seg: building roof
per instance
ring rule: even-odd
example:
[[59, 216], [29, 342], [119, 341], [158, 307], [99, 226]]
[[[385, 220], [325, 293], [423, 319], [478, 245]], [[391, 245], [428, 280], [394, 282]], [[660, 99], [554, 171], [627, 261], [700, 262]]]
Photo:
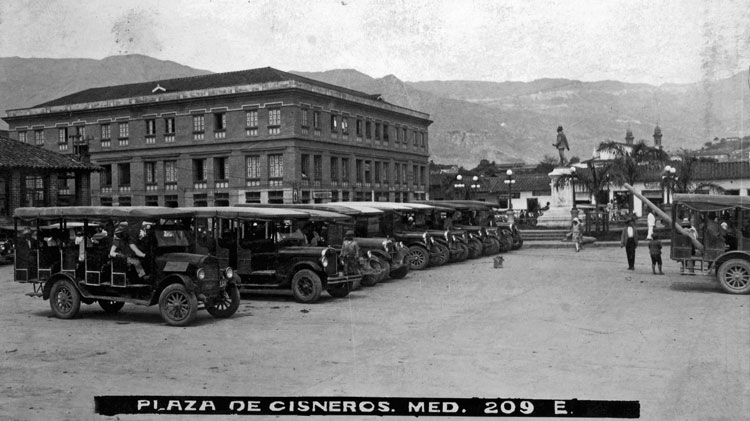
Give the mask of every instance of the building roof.
[[40, 104], [30, 108], [36, 108], [104, 101], [110, 100], [178, 92], [246, 85], [287, 81], [295, 81], [342, 92], [366, 99], [383, 101], [379, 94], [370, 94], [329, 84], [269, 67], [255, 69], [162, 80], [94, 88], [78, 92]]
[[65, 155], [43, 149], [43, 148], [31, 145], [5, 137], [0, 137], [0, 169], [19, 168], [45, 169], [64, 170], [82, 170], [95, 171], [100, 168], [94, 165], [77, 161], [70, 155]]
[[[529, 174], [523, 173], [514, 175], [515, 183], [513, 183], [512, 190], [517, 191], [536, 191], [545, 190], [550, 191], [550, 186], [551, 180], [548, 174], [539, 174], [531, 173]], [[492, 177], [488, 179], [487, 188], [490, 191], [497, 192], [495, 191], [503, 192], [507, 191], [508, 187], [504, 181], [507, 179], [507, 176], [501, 176], [499, 177]]]
[[750, 178], [750, 165], [747, 161], [727, 162], [699, 162], [694, 163], [693, 171], [694, 173], [692, 178], [695, 180], [721, 180], [744, 179]]

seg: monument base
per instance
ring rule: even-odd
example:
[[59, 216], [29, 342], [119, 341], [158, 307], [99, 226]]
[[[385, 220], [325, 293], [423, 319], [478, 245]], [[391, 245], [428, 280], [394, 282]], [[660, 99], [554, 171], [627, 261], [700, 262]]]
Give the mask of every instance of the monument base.
[[570, 228], [572, 219], [571, 212], [571, 208], [563, 207], [553, 207], [546, 211], [545, 210], [543, 215], [537, 218], [537, 227]]

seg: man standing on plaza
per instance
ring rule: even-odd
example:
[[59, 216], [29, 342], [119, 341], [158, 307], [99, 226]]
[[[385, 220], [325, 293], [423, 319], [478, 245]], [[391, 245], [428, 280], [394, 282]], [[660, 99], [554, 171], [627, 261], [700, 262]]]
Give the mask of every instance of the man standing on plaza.
[[623, 229], [621, 237], [621, 247], [625, 247], [628, 263], [628, 270], [634, 270], [635, 255], [635, 251], [638, 243], [637, 234], [635, 226], [635, 215], [631, 214], [627, 222], [625, 229]]
[[569, 150], [569, 145], [566, 137], [563, 131], [563, 127], [558, 125], [557, 132], [557, 136], [556, 143], [552, 144], [558, 149], [560, 160], [560, 167], [564, 167], [566, 163], [566, 158], [565, 160], [564, 152], [566, 149]]

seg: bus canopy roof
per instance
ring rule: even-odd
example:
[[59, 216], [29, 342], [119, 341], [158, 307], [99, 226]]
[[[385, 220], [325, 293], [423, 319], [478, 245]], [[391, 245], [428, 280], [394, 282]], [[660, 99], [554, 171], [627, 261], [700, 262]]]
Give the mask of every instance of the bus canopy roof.
[[750, 210], [750, 197], [746, 196], [722, 195], [690, 194], [675, 194], [673, 201], [676, 204], [681, 204], [693, 210], [701, 212], [721, 211], [727, 209], [740, 208]]

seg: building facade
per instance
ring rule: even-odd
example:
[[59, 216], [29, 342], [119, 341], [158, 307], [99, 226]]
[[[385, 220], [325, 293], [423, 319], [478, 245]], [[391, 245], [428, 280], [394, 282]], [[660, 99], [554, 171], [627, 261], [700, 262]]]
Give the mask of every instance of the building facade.
[[91, 193], [89, 181], [91, 173], [97, 170], [95, 166], [72, 157], [52, 152], [0, 136], [0, 226], [12, 226], [12, 216], [17, 207], [34, 207], [90, 205]]
[[6, 118], [12, 138], [64, 154], [73, 153], [82, 147], [88, 149], [92, 162], [103, 168], [100, 176], [92, 180], [92, 203], [101, 205], [226, 206], [238, 203], [295, 203], [373, 200], [406, 201], [427, 199], [429, 142], [428, 137], [429, 115], [385, 102], [378, 96], [339, 87], [270, 68], [262, 68], [237, 72], [90, 89], [26, 109], [8, 110]]

